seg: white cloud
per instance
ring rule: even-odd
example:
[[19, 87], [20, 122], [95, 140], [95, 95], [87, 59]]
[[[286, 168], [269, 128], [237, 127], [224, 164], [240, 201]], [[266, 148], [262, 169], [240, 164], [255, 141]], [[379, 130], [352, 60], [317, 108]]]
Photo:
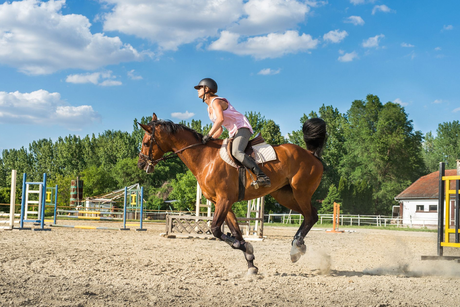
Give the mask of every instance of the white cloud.
[[410, 48], [416, 47], [414, 45], [407, 43], [403, 42], [402, 44], [401, 42], [401, 47]]
[[6, 2], [0, 5], [0, 63], [14, 67], [25, 73], [34, 75], [49, 74], [59, 70], [72, 68], [92, 70], [108, 65], [125, 62], [142, 60], [147, 53], [141, 53], [128, 44], [123, 44], [119, 37], [108, 37], [101, 33], [92, 34], [90, 30], [91, 25], [86, 16], [75, 14], [62, 15], [61, 10], [66, 0], [52, 0], [45, 2], [34, 0], [22, 1]]
[[362, 46], [366, 48], [375, 48], [379, 47], [379, 45], [380, 39], [386, 37], [382, 34], [380, 34], [363, 41]]
[[442, 50], [441, 47], [437, 47], [433, 50], [437, 51], [441, 51]]
[[354, 60], [356, 58], [358, 58], [358, 54], [354, 51], [350, 53], [343, 53], [343, 51], [339, 52], [339, 53], [344, 55], [340, 56], [339, 56], [338, 60], [341, 62], [350, 62]]
[[177, 50], [179, 46], [193, 42], [197, 44], [198, 49], [206, 48], [206, 42], [217, 37], [224, 31], [245, 37], [284, 33], [284, 32], [298, 28], [299, 23], [304, 23], [312, 7], [318, 7], [327, 3], [327, 1], [301, 0], [196, 0], [192, 1], [180, 0], [173, 1], [169, 0], [103, 0], [111, 6], [111, 11], [101, 16], [104, 31], [117, 31], [149, 40], [159, 46], [160, 51], [167, 50]]
[[130, 79], [135, 80], [142, 80], [143, 78], [144, 77], [135, 74], [135, 70], [134, 69], [130, 71], [127, 74]]
[[460, 107], [455, 109], [451, 112], [455, 113], [460, 111]]
[[365, 23], [363, 19], [359, 16], [351, 16], [347, 18], [346, 18], [344, 22], [347, 23], [351, 23], [356, 26], [357, 25], [364, 25]]
[[101, 73], [96, 72], [96, 73], [79, 74], [69, 75], [66, 78], [66, 82], [70, 83], [79, 84], [83, 84], [87, 83], [98, 84]]
[[383, 5], [378, 5], [374, 6], [374, 7], [372, 11], [372, 14], [373, 16], [376, 12], [380, 11], [381, 12], [387, 13], [392, 12], [396, 12], [388, 7], [389, 6]]
[[444, 25], [443, 30], [453, 30], [453, 26], [451, 25]]
[[113, 6], [113, 10], [102, 17], [104, 21], [103, 27], [104, 31], [116, 31], [146, 39], [158, 44], [162, 50], [177, 50], [179, 45], [193, 42], [198, 39], [218, 36], [218, 30], [226, 28], [238, 20], [243, 14], [243, 0], [206, 0], [184, 1], [158, 0], [154, 1], [148, 0], [104, 0]]
[[323, 35], [323, 37], [324, 41], [334, 43], [338, 43], [342, 41], [349, 34], [345, 31], [339, 31], [338, 29], [329, 32]]
[[409, 104], [410, 103], [403, 102], [400, 98], [396, 98], [394, 101], [394, 103], [398, 104], [402, 106], [408, 106]]
[[265, 68], [267, 69], [263, 69], [257, 73], [260, 75], [275, 75], [280, 73], [281, 69], [275, 70], [269, 69], [271, 68]]
[[439, 104], [443, 102], [444, 101], [440, 99], [436, 99], [433, 103], [435, 104]]
[[266, 36], [251, 37], [244, 41], [239, 42], [240, 35], [226, 31], [222, 31], [220, 38], [212, 43], [208, 48], [210, 50], [227, 51], [239, 55], [250, 55], [257, 59], [274, 58], [280, 57], [287, 54], [300, 52], [304, 52], [317, 47], [319, 41], [306, 34], [299, 35], [298, 31], [287, 31], [283, 34], [275, 33], [271, 33]]
[[0, 123], [19, 124], [54, 125], [59, 125], [68, 129], [77, 131], [100, 120], [100, 116], [90, 105], [71, 106], [66, 102], [62, 100], [60, 94], [56, 92], [52, 93], [42, 89], [30, 93], [10, 92], [0, 92]]
[[177, 112], [175, 112], [171, 113], [171, 117], [174, 118], [180, 119], [181, 120], [185, 120], [190, 118], [194, 116], [195, 114], [187, 111], [185, 113]]
[[260, 35], [272, 32], [283, 32], [289, 29], [295, 28], [297, 24], [304, 21], [306, 15], [310, 10], [307, 4], [301, 1], [293, 0], [250, 0], [243, 5], [243, 16], [247, 16], [238, 21], [236, 25], [232, 26], [227, 29], [228, 31], [242, 35]]
[[80, 74], [68, 75], [65, 81], [69, 83], [80, 84], [91, 83], [96, 85], [107, 86], [115, 86], [122, 85], [121, 81], [114, 80], [116, 77], [112, 75], [112, 71], [100, 72]]
[[99, 84], [102, 86], [118, 86], [122, 85], [122, 82], [121, 81], [113, 80], [105, 80]]
[[350, 0], [350, 4], [351, 3], [355, 5], [363, 4], [368, 3], [373, 3], [377, 0]]

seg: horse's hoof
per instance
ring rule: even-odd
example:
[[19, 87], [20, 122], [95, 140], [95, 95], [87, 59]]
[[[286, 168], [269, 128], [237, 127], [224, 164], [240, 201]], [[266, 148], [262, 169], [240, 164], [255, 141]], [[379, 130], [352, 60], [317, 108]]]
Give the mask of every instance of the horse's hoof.
[[291, 248], [290, 257], [291, 255], [291, 261], [294, 263], [298, 261], [301, 257], [303, 255], [306, 253], [306, 248], [305, 244], [300, 245], [302, 246], [297, 246], [297, 244], [293, 244]]
[[301, 258], [301, 254], [299, 252], [298, 254], [297, 254], [292, 255], [291, 253], [291, 262], [294, 263], [296, 262]]
[[246, 274], [251, 275], [256, 275], [258, 272], [258, 268], [256, 267], [252, 267], [248, 269], [248, 273]]
[[306, 254], [306, 252], [307, 248], [305, 244], [304, 244], [300, 246], [300, 251], [302, 255]]

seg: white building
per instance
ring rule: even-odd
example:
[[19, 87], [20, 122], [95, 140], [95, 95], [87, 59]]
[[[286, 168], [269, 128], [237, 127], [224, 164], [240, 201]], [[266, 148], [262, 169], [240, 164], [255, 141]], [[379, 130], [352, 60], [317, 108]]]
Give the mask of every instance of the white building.
[[[438, 214], [437, 210], [438, 204], [439, 180], [439, 171], [437, 171], [420, 178], [405, 190], [395, 197], [395, 200], [400, 203], [400, 218], [402, 221], [403, 226], [414, 227], [424, 227], [422, 226], [435, 227], [438, 225]], [[445, 170], [445, 176], [457, 176], [457, 169]], [[451, 210], [456, 207], [454, 199], [451, 203]], [[451, 188], [454, 189], [453, 185]]]

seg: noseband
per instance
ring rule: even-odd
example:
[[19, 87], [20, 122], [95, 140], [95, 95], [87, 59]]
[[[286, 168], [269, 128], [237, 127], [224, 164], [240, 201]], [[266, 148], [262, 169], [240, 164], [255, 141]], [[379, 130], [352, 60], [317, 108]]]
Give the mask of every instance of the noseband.
[[[174, 152], [171, 154], [166, 156], [162, 156], [161, 158], [153, 160], [152, 156], [153, 144], [157, 145], [159, 149], [163, 152], [163, 154], [167, 153], [168, 152], [162, 149], [162, 148], [157, 141], [155, 137], [155, 124], [153, 124], [152, 127], [152, 133], [146, 132], [150, 137], [151, 140], [149, 148], [149, 152], [148, 156], [140, 152], [139, 155], [140, 156], [144, 157], [147, 161], [149, 168], [155, 166], [158, 162], [176, 157], [178, 153], [180, 153], [187, 149], [200, 145], [204, 145], [201, 142], [187, 146], [186, 147]], [[172, 151], [167, 151], [170, 152]]]

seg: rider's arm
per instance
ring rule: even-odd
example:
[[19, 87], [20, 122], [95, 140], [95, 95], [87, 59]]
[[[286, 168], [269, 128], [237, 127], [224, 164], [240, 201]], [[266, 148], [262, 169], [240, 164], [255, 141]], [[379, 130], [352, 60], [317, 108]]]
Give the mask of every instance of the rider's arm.
[[214, 137], [215, 133], [216, 134], [218, 138], [222, 132], [222, 125], [224, 121], [223, 112], [223, 106], [222, 108], [223, 101], [219, 99], [215, 99], [212, 103], [212, 107], [216, 120], [208, 134], [209, 135]]
[[223, 130], [222, 126], [212, 135], [211, 136], [216, 139], [220, 137], [223, 132]]

